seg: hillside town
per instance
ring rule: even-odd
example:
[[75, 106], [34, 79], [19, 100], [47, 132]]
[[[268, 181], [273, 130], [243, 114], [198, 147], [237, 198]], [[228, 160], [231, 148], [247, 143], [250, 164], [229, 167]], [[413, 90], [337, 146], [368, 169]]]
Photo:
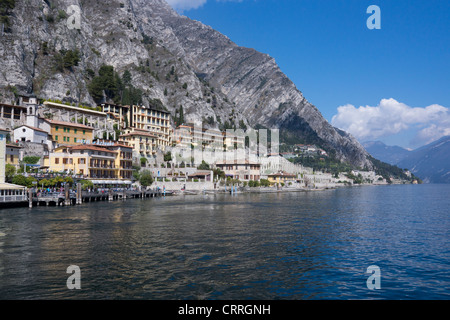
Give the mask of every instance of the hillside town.
[[[316, 170], [291, 162], [290, 158], [300, 155], [317, 156], [321, 159], [328, 156], [325, 151], [313, 145], [296, 145], [293, 152], [279, 153], [273, 139], [270, 148], [260, 143], [256, 146], [246, 142], [246, 136], [250, 133], [241, 131], [223, 132], [216, 129], [207, 129], [190, 124], [173, 125], [170, 112], [155, 107], [102, 104], [95, 108], [65, 104], [61, 102], [39, 101], [34, 95], [18, 96], [17, 105], [0, 104], [0, 123], [2, 148], [0, 152], [1, 168], [1, 201], [7, 195], [25, 195], [25, 187], [45, 190], [55, 186], [55, 178], [71, 183], [83, 181], [83, 186], [94, 189], [115, 187], [130, 188], [159, 188], [174, 192], [226, 191], [232, 187], [249, 190], [262, 186], [276, 190], [301, 190], [322, 189], [357, 184], [387, 184], [387, 180], [371, 171], [354, 171], [333, 174]], [[151, 183], [142, 183], [139, 175], [144, 172], [151, 173]], [[277, 138], [272, 132], [272, 139]]]

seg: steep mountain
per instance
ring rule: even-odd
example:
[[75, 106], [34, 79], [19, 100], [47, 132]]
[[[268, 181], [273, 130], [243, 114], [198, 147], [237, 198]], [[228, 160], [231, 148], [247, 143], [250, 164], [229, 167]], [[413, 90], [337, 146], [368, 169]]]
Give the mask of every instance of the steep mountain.
[[408, 156], [399, 162], [398, 165], [402, 168], [409, 168], [412, 172], [426, 183], [450, 183], [450, 136], [446, 136], [432, 143], [415, 150]]
[[[146, 105], [162, 105], [175, 116], [182, 105], [185, 122], [193, 122], [223, 129], [236, 127], [279, 128], [282, 141], [314, 143], [321, 146], [341, 160], [347, 161], [359, 167], [373, 168], [367, 152], [354, 137], [331, 126], [323, 117], [318, 109], [306, 100], [304, 96], [280, 69], [272, 57], [249, 48], [239, 47], [228, 38], [204, 24], [179, 15], [164, 0], [0, 0], [2, 31], [0, 38], [0, 100], [11, 103], [17, 93], [34, 93], [40, 98], [47, 98], [88, 105], [95, 105], [103, 100], [125, 103], [130, 96]], [[81, 14], [80, 29], [70, 29], [67, 22], [73, 13], [67, 9], [72, 5], [79, 6]], [[108, 74], [101, 65], [113, 66], [114, 72]], [[111, 76], [105, 81], [106, 74]]]
[[395, 165], [410, 154], [411, 152], [408, 150], [398, 146], [388, 146], [380, 141], [371, 141], [362, 143], [363, 147], [375, 158], [392, 165]]

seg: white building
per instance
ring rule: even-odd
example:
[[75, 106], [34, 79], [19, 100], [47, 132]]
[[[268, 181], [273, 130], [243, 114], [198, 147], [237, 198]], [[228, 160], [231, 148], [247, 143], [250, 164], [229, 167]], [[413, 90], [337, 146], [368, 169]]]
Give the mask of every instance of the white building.
[[30, 142], [43, 144], [47, 144], [48, 140], [48, 134], [45, 130], [30, 126], [26, 125], [22, 125], [14, 130], [14, 140], [17, 142]]
[[6, 168], [5, 170], [6, 162], [6, 135], [8, 134], [8, 130], [0, 129], [0, 204], [7, 203], [11, 203], [22, 202], [27, 200], [26, 191], [26, 187], [5, 183], [6, 173]]

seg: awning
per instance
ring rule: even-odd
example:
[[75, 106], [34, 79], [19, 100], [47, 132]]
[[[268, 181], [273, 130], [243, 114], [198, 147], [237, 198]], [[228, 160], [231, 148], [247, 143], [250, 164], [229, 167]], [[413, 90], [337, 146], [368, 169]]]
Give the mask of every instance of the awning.
[[121, 185], [131, 185], [132, 181], [113, 180], [89, 180], [94, 184], [104, 184]]
[[0, 190], [21, 190], [26, 189], [26, 187], [18, 185], [6, 183], [0, 183]]

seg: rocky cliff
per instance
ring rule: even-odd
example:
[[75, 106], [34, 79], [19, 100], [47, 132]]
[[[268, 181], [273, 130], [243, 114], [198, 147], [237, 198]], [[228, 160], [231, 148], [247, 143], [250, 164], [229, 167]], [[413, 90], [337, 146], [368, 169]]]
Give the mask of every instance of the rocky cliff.
[[[279, 128], [283, 141], [315, 143], [332, 152], [340, 159], [361, 167], [373, 167], [366, 151], [352, 136], [331, 126], [322, 116], [318, 109], [307, 101], [300, 91], [281, 71], [272, 57], [249, 48], [239, 47], [228, 38], [204, 24], [179, 15], [164, 0], [116, 0], [106, 1], [76, 0], [16, 0], [13, 8], [5, 9], [2, 32], [0, 39], [0, 100], [9, 103], [17, 93], [34, 93], [39, 97], [92, 105], [98, 103], [98, 97], [94, 100], [90, 85], [103, 64], [112, 66], [119, 77], [127, 71], [131, 74], [130, 84], [141, 91], [142, 103], [147, 105], [159, 100], [174, 116], [182, 105], [185, 122], [202, 123], [210, 127], [231, 128], [238, 127]], [[67, 11], [70, 5], [77, 5], [81, 10], [80, 29], [68, 29], [67, 21], [72, 13]], [[67, 59], [67, 52], [77, 52], [77, 60]], [[111, 98], [105, 95], [104, 100]]]

